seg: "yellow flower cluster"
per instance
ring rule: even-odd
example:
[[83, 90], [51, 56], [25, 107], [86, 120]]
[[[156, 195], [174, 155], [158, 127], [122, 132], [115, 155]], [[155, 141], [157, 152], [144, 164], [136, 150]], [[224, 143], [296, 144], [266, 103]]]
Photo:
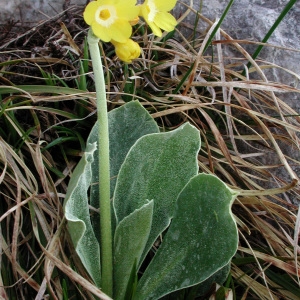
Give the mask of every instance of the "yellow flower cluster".
[[141, 50], [139, 45], [130, 38], [132, 34], [132, 26], [138, 22], [140, 15], [146, 21], [155, 35], [160, 37], [162, 33], [161, 29], [167, 31], [173, 31], [177, 23], [176, 19], [168, 12], [173, 9], [177, 1], [178, 0], [146, 0], [142, 5], [137, 5], [137, 0], [97, 0], [89, 3], [86, 7], [83, 15], [86, 23], [90, 25], [95, 36], [105, 42], [111, 42], [115, 47], [116, 55], [123, 61], [129, 63], [134, 59], [140, 56]]

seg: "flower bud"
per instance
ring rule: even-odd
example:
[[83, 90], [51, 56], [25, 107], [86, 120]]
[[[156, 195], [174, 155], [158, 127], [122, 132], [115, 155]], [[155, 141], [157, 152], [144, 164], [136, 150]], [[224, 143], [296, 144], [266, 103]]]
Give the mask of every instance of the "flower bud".
[[127, 63], [131, 63], [133, 59], [135, 59], [139, 57], [141, 52], [141, 49], [138, 43], [134, 42], [132, 39], [128, 39], [125, 43], [120, 43], [113, 40], [111, 41], [114, 46], [115, 46], [115, 50], [116, 54], [120, 59], [121, 60]]

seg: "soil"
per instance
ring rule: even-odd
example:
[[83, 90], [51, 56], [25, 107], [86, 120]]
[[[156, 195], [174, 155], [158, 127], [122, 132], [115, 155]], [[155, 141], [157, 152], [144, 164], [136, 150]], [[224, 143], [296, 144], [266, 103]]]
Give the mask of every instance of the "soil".
[[[0, 64], [5, 67], [4, 72], [0, 77], [0, 82], [7, 85], [16, 84], [37, 84], [41, 83], [41, 72], [38, 64], [44, 59], [44, 63], [48, 65], [49, 71], [61, 77], [67, 71], [72, 72], [72, 64], [68, 53], [72, 53], [73, 57], [78, 58], [82, 56], [83, 45], [86, 34], [87, 27], [82, 18], [83, 7], [73, 6], [66, 11], [48, 20], [38, 23], [34, 27], [22, 26], [19, 22], [9, 21], [5, 24], [0, 25], [0, 39], [2, 43], [0, 47]], [[61, 60], [61, 64], [53, 63], [54, 59]], [[14, 60], [22, 60], [23, 62], [14, 63]]]

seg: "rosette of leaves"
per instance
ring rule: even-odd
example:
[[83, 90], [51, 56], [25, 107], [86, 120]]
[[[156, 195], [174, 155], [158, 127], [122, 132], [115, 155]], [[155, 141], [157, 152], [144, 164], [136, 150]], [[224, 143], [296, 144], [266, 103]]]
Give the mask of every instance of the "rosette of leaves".
[[[111, 183], [114, 264], [113, 268], [114, 280], [114, 299], [159, 299], [171, 293], [190, 287], [198, 287], [192, 291], [194, 295], [209, 288], [214, 280], [222, 284], [228, 275], [230, 262], [237, 249], [238, 241], [237, 226], [231, 211], [231, 206], [237, 194], [214, 175], [198, 174], [197, 156], [200, 148], [200, 134], [196, 128], [187, 123], [172, 131], [162, 133], [153, 119], [138, 101], [133, 101], [109, 112]], [[98, 164], [97, 137], [98, 131], [96, 122], [87, 141], [86, 151], [72, 175], [64, 205], [68, 228], [77, 252], [85, 267], [97, 286], [101, 287], [101, 273], [99, 237], [99, 216], [96, 212], [98, 207]], [[156, 251], [152, 246], [160, 236], [162, 241]]]

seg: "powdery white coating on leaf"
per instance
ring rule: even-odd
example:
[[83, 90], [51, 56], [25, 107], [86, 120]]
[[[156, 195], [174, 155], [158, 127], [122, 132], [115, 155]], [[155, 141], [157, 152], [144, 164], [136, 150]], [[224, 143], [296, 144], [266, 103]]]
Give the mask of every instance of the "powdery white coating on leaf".
[[196, 175], [198, 171], [197, 156], [200, 146], [200, 138], [199, 131], [191, 125], [187, 123], [172, 132], [145, 135], [139, 139], [129, 151], [121, 168], [118, 176], [114, 198], [114, 208], [118, 223], [128, 215], [146, 203], [146, 199], [154, 199], [154, 208], [153, 221], [148, 243], [145, 249], [144, 256], [148, 252], [158, 235], [168, 226], [173, 215], [175, 201], [178, 195], [190, 178]]
[[236, 196], [236, 194], [214, 175], [199, 174], [190, 180], [179, 195], [176, 205], [176, 209], [174, 217], [161, 245], [139, 282], [134, 300], [143, 299], [157, 299], [173, 291], [197, 284], [203, 282], [215, 274], [228, 265], [232, 257], [236, 253], [238, 242], [238, 236], [237, 227], [231, 211], [231, 206]]
[[[92, 129], [87, 141], [87, 149], [82, 158], [75, 169], [69, 184], [68, 190], [65, 201], [65, 213], [68, 220], [68, 228], [77, 252], [87, 270], [95, 282], [99, 287], [100, 281], [100, 253], [99, 244], [94, 232], [100, 232], [98, 214], [93, 214], [91, 217], [88, 206], [89, 202], [95, 208], [99, 208], [98, 171], [99, 162], [97, 146], [98, 138], [98, 123], [96, 123]], [[132, 101], [108, 113], [109, 124], [111, 176], [112, 180], [111, 185], [111, 196], [113, 193], [117, 174], [122, 163], [128, 151], [138, 138], [148, 133], [159, 132], [158, 126], [151, 116], [138, 101]], [[87, 193], [90, 188], [90, 198]]]
[[[129, 280], [130, 280], [131, 270], [140, 259], [149, 236], [152, 222], [153, 208], [153, 200], [152, 200], [122, 220], [118, 225], [116, 229], [114, 241], [114, 300], [121, 300], [125, 299], [125, 295]], [[134, 270], [135, 274], [138, 270]]]
[[87, 150], [73, 172], [65, 199], [64, 208], [66, 218], [68, 222], [68, 229], [77, 253], [86, 269], [94, 281], [99, 286], [100, 284], [100, 249], [91, 224], [90, 217], [88, 198], [87, 192], [91, 183], [91, 165], [93, 162], [93, 154], [96, 149], [96, 143], [87, 145]]
[[[113, 196], [115, 185], [120, 168], [129, 150], [136, 141], [141, 137], [147, 134], [154, 133], [158, 133], [159, 129], [156, 123], [146, 109], [137, 101], [131, 101], [113, 110], [108, 113], [109, 132], [110, 144], [110, 172], [111, 184], [110, 182], [111, 197]], [[90, 191], [90, 203], [94, 208], [99, 208], [99, 193], [98, 184], [99, 180], [98, 175], [98, 169], [99, 165], [98, 160], [98, 151], [96, 150], [93, 155], [94, 161], [92, 165], [92, 185]], [[90, 143], [97, 142], [98, 134], [98, 122], [93, 127], [87, 142]], [[91, 217], [95, 232], [99, 232], [99, 219], [96, 213]]]

